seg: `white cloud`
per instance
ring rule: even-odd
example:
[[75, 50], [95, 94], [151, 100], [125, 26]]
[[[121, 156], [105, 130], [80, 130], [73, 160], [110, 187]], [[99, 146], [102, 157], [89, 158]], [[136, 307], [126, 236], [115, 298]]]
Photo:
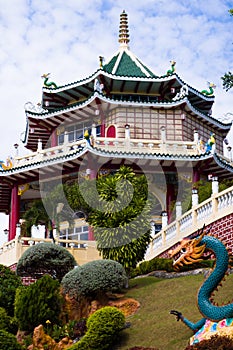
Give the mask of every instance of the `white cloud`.
[[0, 159], [4, 159], [10, 154], [14, 153], [13, 143], [19, 142], [20, 134], [25, 128], [26, 122], [24, 112], [24, 104], [29, 101], [37, 103], [41, 100], [42, 74], [50, 71], [52, 80], [61, 85], [76, 81], [92, 74], [99, 66], [98, 56], [102, 55], [106, 58], [110, 57], [118, 50], [119, 15], [124, 8], [129, 15], [130, 47], [134, 54], [158, 75], [162, 75], [166, 72], [170, 65], [169, 61], [174, 58], [177, 62], [177, 74], [190, 85], [199, 90], [206, 88], [206, 81], [212, 81], [217, 85], [216, 92], [216, 102], [213, 110], [214, 116], [218, 117], [228, 112], [233, 112], [232, 98], [233, 92], [225, 92], [222, 87], [222, 82], [220, 78], [226, 71], [233, 70], [232, 59], [233, 49], [232, 40], [233, 18], [227, 12], [233, 4], [226, 0], [159, 0], [129, 1], [121, 0], [65, 0], [14, 0], [8, 1], [0, 0], [0, 91], [1, 113], [0, 121], [1, 139]]

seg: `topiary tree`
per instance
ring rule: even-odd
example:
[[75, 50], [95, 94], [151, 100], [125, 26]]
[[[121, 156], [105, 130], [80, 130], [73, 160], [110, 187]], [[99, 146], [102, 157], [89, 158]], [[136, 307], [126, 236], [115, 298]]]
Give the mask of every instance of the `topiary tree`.
[[18, 287], [22, 285], [21, 279], [16, 275], [16, 273], [9, 268], [3, 265], [0, 265], [0, 307], [3, 307], [6, 311], [9, 316], [13, 316], [14, 314], [14, 302], [16, 290]]
[[0, 350], [22, 350], [23, 348], [17, 341], [16, 337], [12, 334], [4, 330], [0, 330]]
[[19, 260], [17, 265], [16, 274], [20, 276], [31, 276], [37, 279], [45, 274], [49, 274], [53, 277], [61, 281], [64, 275], [74, 268], [77, 264], [73, 256], [65, 248], [55, 244], [51, 243], [40, 243], [42, 244], [37, 244], [27, 249], [24, 253]]
[[94, 232], [97, 243], [97, 248], [105, 259], [115, 260], [122, 264], [127, 270], [136, 267], [137, 263], [143, 260], [146, 251], [151, 239], [150, 233], [151, 225], [150, 227], [152, 201], [148, 191], [148, 183], [145, 175], [137, 176], [130, 167], [122, 166], [115, 174], [104, 177], [98, 179], [96, 184], [99, 195], [99, 201], [102, 205], [101, 210], [93, 210], [88, 218], [88, 223], [94, 227]]
[[79, 296], [84, 296], [88, 297], [97, 298], [101, 294], [111, 291], [116, 291], [120, 289], [126, 285], [127, 279], [126, 273], [122, 265], [116, 261], [110, 260], [95, 260], [97, 261], [92, 261], [80, 266], [66, 274], [62, 280], [61, 284], [62, 288], [64, 294], [67, 294], [71, 297], [78, 299]]
[[60, 293], [60, 283], [56, 280], [52, 279], [50, 275], [45, 275], [40, 279], [36, 282], [28, 286], [24, 286], [17, 289], [15, 301], [15, 316], [18, 322], [20, 330], [27, 331], [31, 332], [35, 327], [41, 324], [45, 326], [48, 319], [54, 324], [60, 324], [61, 322], [60, 317], [63, 304], [63, 299]]
[[88, 318], [87, 323], [87, 331], [83, 338], [76, 344], [68, 348], [71, 350], [102, 350], [109, 349], [113, 345], [117, 338], [120, 331], [124, 328], [125, 322], [125, 317], [121, 311], [114, 307], [107, 306], [98, 310]]

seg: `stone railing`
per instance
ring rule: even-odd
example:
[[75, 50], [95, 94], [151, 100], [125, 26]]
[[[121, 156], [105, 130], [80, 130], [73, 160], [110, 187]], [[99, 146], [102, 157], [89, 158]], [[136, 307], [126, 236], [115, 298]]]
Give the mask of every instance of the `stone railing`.
[[179, 141], [169, 141], [163, 142], [160, 140], [131, 139], [123, 138], [109, 138], [97, 137], [94, 142], [94, 146], [99, 149], [122, 152], [129, 151], [136, 153], [143, 153], [147, 154], [154, 153], [163, 153], [185, 155], [189, 155], [198, 154], [198, 150], [197, 143], [192, 141], [187, 142]]
[[82, 147], [86, 146], [86, 141], [84, 140], [78, 140], [80, 141], [72, 142], [73, 143], [68, 142], [58, 146], [44, 149], [39, 149], [35, 152], [32, 152], [26, 155], [19, 157], [15, 157], [14, 162], [14, 167], [18, 167], [28, 165], [32, 165], [40, 161], [52, 160], [62, 156], [70, 155]]
[[[0, 264], [11, 266], [17, 263], [19, 259], [26, 250], [30, 247], [36, 244], [53, 243], [52, 239], [27, 237], [17, 237], [10, 241], [3, 244], [0, 248]], [[66, 248], [74, 257], [77, 263], [81, 265], [90, 261], [100, 259], [99, 253], [96, 247], [96, 241], [83, 241], [60, 239], [56, 239], [54, 244], [60, 245]]]
[[203, 227], [204, 223], [206, 226], [232, 213], [233, 211], [233, 186], [221, 192], [213, 194], [210, 198], [199, 204], [192, 207], [192, 209], [188, 211], [173, 222], [165, 227], [159, 232], [155, 234], [148, 248], [145, 259], [148, 260], [160, 255], [181, 240], [181, 239], [190, 235]]
[[[175, 154], [182, 155], [193, 155], [199, 153], [197, 142], [191, 141], [169, 141], [163, 142], [159, 140], [132, 139], [122, 138], [112, 138], [96, 137], [93, 141], [93, 146], [97, 149], [108, 151], [129, 152], [150, 154], [155, 153]], [[64, 144], [54, 147], [43, 149], [39, 140], [38, 145], [38, 150], [23, 156], [16, 156], [14, 159], [14, 167], [18, 167], [28, 165], [32, 165], [42, 161], [52, 160], [56, 161], [57, 157], [70, 155], [70, 156], [78, 150], [86, 145], [86, 140], [82, 139], [74, 142], [64, 142]]]

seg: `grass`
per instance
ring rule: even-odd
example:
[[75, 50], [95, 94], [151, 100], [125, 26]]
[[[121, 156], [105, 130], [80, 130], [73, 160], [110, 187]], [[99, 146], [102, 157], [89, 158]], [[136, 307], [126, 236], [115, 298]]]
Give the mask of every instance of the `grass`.
[[[193, 275], [172, 279], [160, 279], [153, 277], [143, 277], [130, 280], [130, 286], [125, 295], [127, 297], [137, 299], [141, 305], [140, 309], [133, 315], [126, 319], [131, 323], [130, 328], [126, 329], [122, 332], [117, 345], [113, 350], [127, 350], [132, 347], [136, 346], [153, 347], [158, 348], [158, 350], [183, 350], [189, 344], [189, 339], [193, 334], [191, 330], [184, 325], [181, 321], [177, 322], [175, 316], [170, 315], [170, 310], [174, 309], [182, 312], [184, 316], [193, 322], [198, 321], [202, 316], [199, 311], [196, 303], [198, 290], [204, 279], [204, 275]], [[233, 275], [230, 275], [214, 299], [220, 303], [223, 301], [228, 302], [233, 296]]]

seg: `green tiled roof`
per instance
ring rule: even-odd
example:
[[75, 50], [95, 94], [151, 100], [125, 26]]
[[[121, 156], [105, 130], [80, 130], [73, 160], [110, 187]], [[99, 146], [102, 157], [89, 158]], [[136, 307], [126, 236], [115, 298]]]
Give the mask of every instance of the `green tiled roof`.
[[103, 70], [111, 74], [118, 75], [116, 76], [135, 77], [141, 77], [145, 78], [147, 77], [156, 78], [157, 76], [141, 62], [128, 50], [122, 50], [124, 51], [120, 51], [110, 59], [110, 61], [103, 66]]

